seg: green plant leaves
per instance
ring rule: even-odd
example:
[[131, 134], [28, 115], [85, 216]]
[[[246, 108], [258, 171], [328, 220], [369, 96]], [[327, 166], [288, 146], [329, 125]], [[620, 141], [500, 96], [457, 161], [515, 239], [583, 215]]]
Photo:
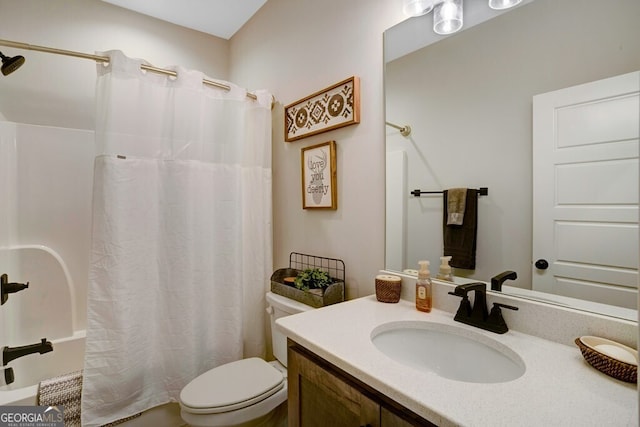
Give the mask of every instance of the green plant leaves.
[[310, 269], [306, 269], [299, 273], [294, 282], [296, 287], [297, 288], [306, 291], [310, 289], [322, 289], [328, 287], [332, 282], [332, 280], [327, 273], [317, 268]]

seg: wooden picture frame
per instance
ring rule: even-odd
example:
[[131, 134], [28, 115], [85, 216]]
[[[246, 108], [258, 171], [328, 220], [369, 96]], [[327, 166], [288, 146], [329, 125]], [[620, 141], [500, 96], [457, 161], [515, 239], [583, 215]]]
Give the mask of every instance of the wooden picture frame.
[[290, 142], [306, 137], [341, 127], [359, 123], [360, 119], [360, 86], [358, 77], [353, 76], [284, 107], [285, 133], [285, 141]]
[[335, 141], [329, 141], [324, 143], [318, 144], [301, 149], [302, 195], [302, 204], [303, 209], [337, 209], [337, 184], [336, 161], [336, 146]]

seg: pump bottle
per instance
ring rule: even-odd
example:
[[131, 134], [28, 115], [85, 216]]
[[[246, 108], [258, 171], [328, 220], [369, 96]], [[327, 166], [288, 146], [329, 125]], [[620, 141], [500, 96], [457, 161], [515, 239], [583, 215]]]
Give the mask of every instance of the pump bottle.
[[439, 267], [439, 271], [436, 277], [438, 279], [453, 282], [452, 267], [448, 264], [452, 257], [450, 256], [444, 256], [439, 258], [441, 262]]
[[416, 309], [423, 312], [430, 312], [432, 307], [432, 285], [430, 277], [429, 265], [429, 261], [419, 261], [420, 268], [418, 272], [418, 279], [416, 283]]

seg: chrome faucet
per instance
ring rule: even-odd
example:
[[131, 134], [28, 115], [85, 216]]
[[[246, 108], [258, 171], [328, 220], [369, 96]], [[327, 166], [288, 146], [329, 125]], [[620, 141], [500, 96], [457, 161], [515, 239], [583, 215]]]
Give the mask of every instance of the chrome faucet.
[[[518, 311], [517, 307], [499, 303], [494, 303], [490, 313], [488, 311], [486, 301], [486, 283], [480, 282], [475, 282], [456, 286], [453, 292], [449, 292], [450, 295], [457, 296], [463, 298], [453, 320], [463, 323], [499, 334], [507, 333], [508, 328], [502, 315], [501, 308], [505, 308]], [[468, 296], [468, 291], [474, 291], [474, 300], [472, 306]]]
[[22, 346], [15, 347], [11, 347], [5, 346], [2, 351], [3, 362], [3, 366], [7, 365], [11, 361], [24, 356], [35, 353], [39, 353], [42, 354], [53, 351], [53, 347], [52, 343], [45, 338], [42, 338], [40, 343]]
[[501, 291], [502, 285], [506, 280], [513, 280], [517, 279], [517, 273], [514, 271], [505, 271], [495, 276], [491, 280], [491, 290], [497, 291]]

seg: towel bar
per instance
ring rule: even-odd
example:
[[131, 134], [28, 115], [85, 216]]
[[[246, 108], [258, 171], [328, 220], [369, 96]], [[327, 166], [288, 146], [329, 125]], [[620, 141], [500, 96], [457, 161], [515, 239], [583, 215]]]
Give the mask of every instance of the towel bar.
[[[410, 192], [415, 197], [419, 197], [423, 194], [441, 194], [445, 191], [421, 191], [420, 189], [416, 189]], [[488, 195], [488, 187], [480, 187], [478, 190], [478, 196], [484, 196]]]

